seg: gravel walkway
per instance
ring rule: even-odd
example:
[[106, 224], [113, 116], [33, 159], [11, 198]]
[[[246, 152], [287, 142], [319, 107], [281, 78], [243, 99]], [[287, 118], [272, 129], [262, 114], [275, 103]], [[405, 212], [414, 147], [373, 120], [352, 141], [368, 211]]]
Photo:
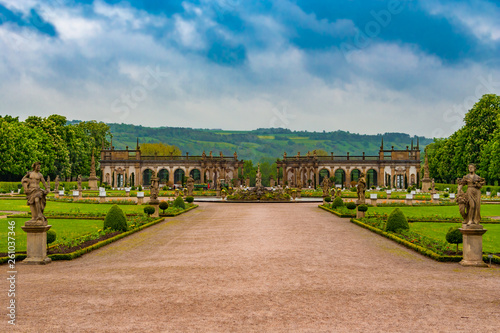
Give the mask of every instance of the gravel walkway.
[[[500, 327], [500, 268], [467, 268], [454, 263], [437, 263], [318, 208], [316, 204], [202, 204], [200, 208], [152, 227], [72, 261], [52, 263], [46, 266], [17, 266], [17, 323], [15, 331], [27, 332], [498, 332]], [[0, 303], [6, 312], [7, 292], [0, 292]], [[0, 331], [12, 331], [3, 315]]]

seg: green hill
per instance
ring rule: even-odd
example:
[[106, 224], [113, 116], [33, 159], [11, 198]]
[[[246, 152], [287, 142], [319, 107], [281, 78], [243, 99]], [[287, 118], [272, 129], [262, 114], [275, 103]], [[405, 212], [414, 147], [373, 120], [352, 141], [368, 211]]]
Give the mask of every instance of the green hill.
[[[124, 124], [109, 124], [113, 137], [113, 144], [116, 149], [123, 149], [127, 146], [135, 149], [137, 137], [141, 143], [154, 143], [161, 142], [179, 147], [183, 153], [188, 152], [192, 155], [200, 155], [204, 151], [213, 151], [215, 155], [222, 151], [224, 155], [231, 155], [236, 151], [239, 157], [246, 160], [251, 160], [255, 163], [264, 159], [269, 161], [282, 157], [285, 151], [290, 155], [295, 155], [299, 150], [302, 154], [315, 150], [325, 150], [329, 155], [332, 151], [336, 155], [344, 155], [348, 152], [352, 155], [361, 155], [363, 151], [368, 155], [377, 155], [383, 136], [385, 149], [390, 149], [391, 145], [396, 149], [404, 149], [411, 144], [412, 139], [416, 145], [417, 137], [411, 137], [407, 134], [401, 133], [389, 133], [374, 135], [368, 135], [356, 134], [343, 131], [324, 132], [293, 131], [286, 129], [278, 128], [260, 129], [249, 131], [229, 131], [213, 129], [201, 129], [166, 127], [155, 128]], [[421, 150], [434, 140], [423, 137], [419, 137]]]

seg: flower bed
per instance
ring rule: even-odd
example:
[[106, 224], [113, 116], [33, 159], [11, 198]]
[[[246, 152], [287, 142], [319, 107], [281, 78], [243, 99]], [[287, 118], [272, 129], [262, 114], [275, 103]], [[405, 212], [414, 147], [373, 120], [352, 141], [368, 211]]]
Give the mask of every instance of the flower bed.
[[[128, 218], [127, 223], [129, 227], [129, 230], [125, 232], [114, 231], [110, 230], [99, 230], [95, 232], [87, 234], [77, 238], [69, 239], [63, 239], [48, 247], [48, 256], [53, 260], [70, 260], [79, 257], [84, 254], [92, 251], [141, 230], [153, 225], [164, 221], [163, 217], [156, 219], [142, 215]], [[192, 205], [189, 207], [180, 211], [176, 210], [176, 211], [166, 216], [176, 216], [196, 208], [199, 206], [197, 205]], [[27, 254], [16, 254], [15, 259], [19, 261], [25, 259]], [[7, 262], [10, 257], [2, 257], [0, 260], [0, 264]]]
[[[392, 240], [398, 243], [416, 251], [435, 260], [442, 262], [458, 262], [462, 260], [462, 256], [454, 255], [453, 247], [446, 242], [433, 239], [408, 230], [398, 233], [388, 232], [384, 231], [385, 225], [385, 220], [375, 217], [368, 217], [361, 219], [351, 219], [350, 221], [360, 226]], [[491, 261], [500, 265], [500, 257], [496, 256], [493, 256]], [[486, 263], [489, 259], [487, 255], [483, 255], [483, 259]]]

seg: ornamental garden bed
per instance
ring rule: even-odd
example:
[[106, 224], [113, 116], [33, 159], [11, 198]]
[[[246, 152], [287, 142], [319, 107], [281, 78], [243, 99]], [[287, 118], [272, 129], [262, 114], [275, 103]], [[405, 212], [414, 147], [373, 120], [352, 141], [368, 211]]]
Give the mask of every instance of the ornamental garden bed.
[[[53, 260], [70, 260], [115, 241], [148, 227], [164, 221], [164, 217], [169, 216], [176, 216], [189, 211], [198, 207], [197, 205], [187, 204], [184, 210], [172, 207], [172, 211], [165, 214], [158, 218], [152, 218], [145, 215], [127, 216], [127, 220], [128, 230], [124, 232], [108, 230], [103, 230], [103, 219], [90, 219], [74, 218], [72, 219], [51, 217], [48, 222], [57, 233], [57, 238], [55, 242], [48, 247], [48, 256]], [[21, 218], [11, 218], [0, 219], [0, 263], [4, 263], [10, 258], [6, 257], [7, 243], [8, 221], [16, 220], [16, 260], [23, 260], [26, 256], [26, 235], [21, 228], [29, 217]]]
[[[413, 228], [412, 223], [410, 225], [410, 230], [401, 231], [397, 233], [384, 231], [385, 221], [379, 218], [367, 217], [368, 218], [358, 219], [351, 218], [350, 221], [360, 226], [396, 242], [419, 253], [438, 261], [443, 262], [458, 262], [462, 260], [461, 250], [457, 255], [455, 249], [455, 245], [447, 243], [446, 241], [433, 238], [426, 235], [425, 228]], [[487, 240], [486, 233], [483, 240], [483, 254], [483, 260], [489, 263], [487, 243], [495, 244]], [[500, 250], [494, 246], [491, 260], [492, 263], [500, 264]], [[500, 235], [500, 227], [496, 230], [489, 230], [492, 239], [497, 239]], [[434, 223], [429, 221], [427, 227]]]

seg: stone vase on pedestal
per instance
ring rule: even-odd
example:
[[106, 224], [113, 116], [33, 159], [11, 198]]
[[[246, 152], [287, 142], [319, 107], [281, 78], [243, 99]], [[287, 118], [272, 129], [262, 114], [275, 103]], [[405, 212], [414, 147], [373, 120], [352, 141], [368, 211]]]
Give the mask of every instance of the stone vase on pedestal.
[[464, 266], [487, 267], [487, 264], [483, 261], [482, 240], [482, 236], [488, 230], [483, 229], [482, 225], [474, 225], [470, 226], [464, 224], [461, 229], [459, 229], [463, 236], [463, 260], [459, 263]]
[[47, 232], [51, 227], [51, 225], [31, 225], [29, 220], [25, 225], [21, 227], [27, 234], [27, 256], [22, 262], [23, 264], [42, 265], [50, 263], [51, 259], [47, 255]]

